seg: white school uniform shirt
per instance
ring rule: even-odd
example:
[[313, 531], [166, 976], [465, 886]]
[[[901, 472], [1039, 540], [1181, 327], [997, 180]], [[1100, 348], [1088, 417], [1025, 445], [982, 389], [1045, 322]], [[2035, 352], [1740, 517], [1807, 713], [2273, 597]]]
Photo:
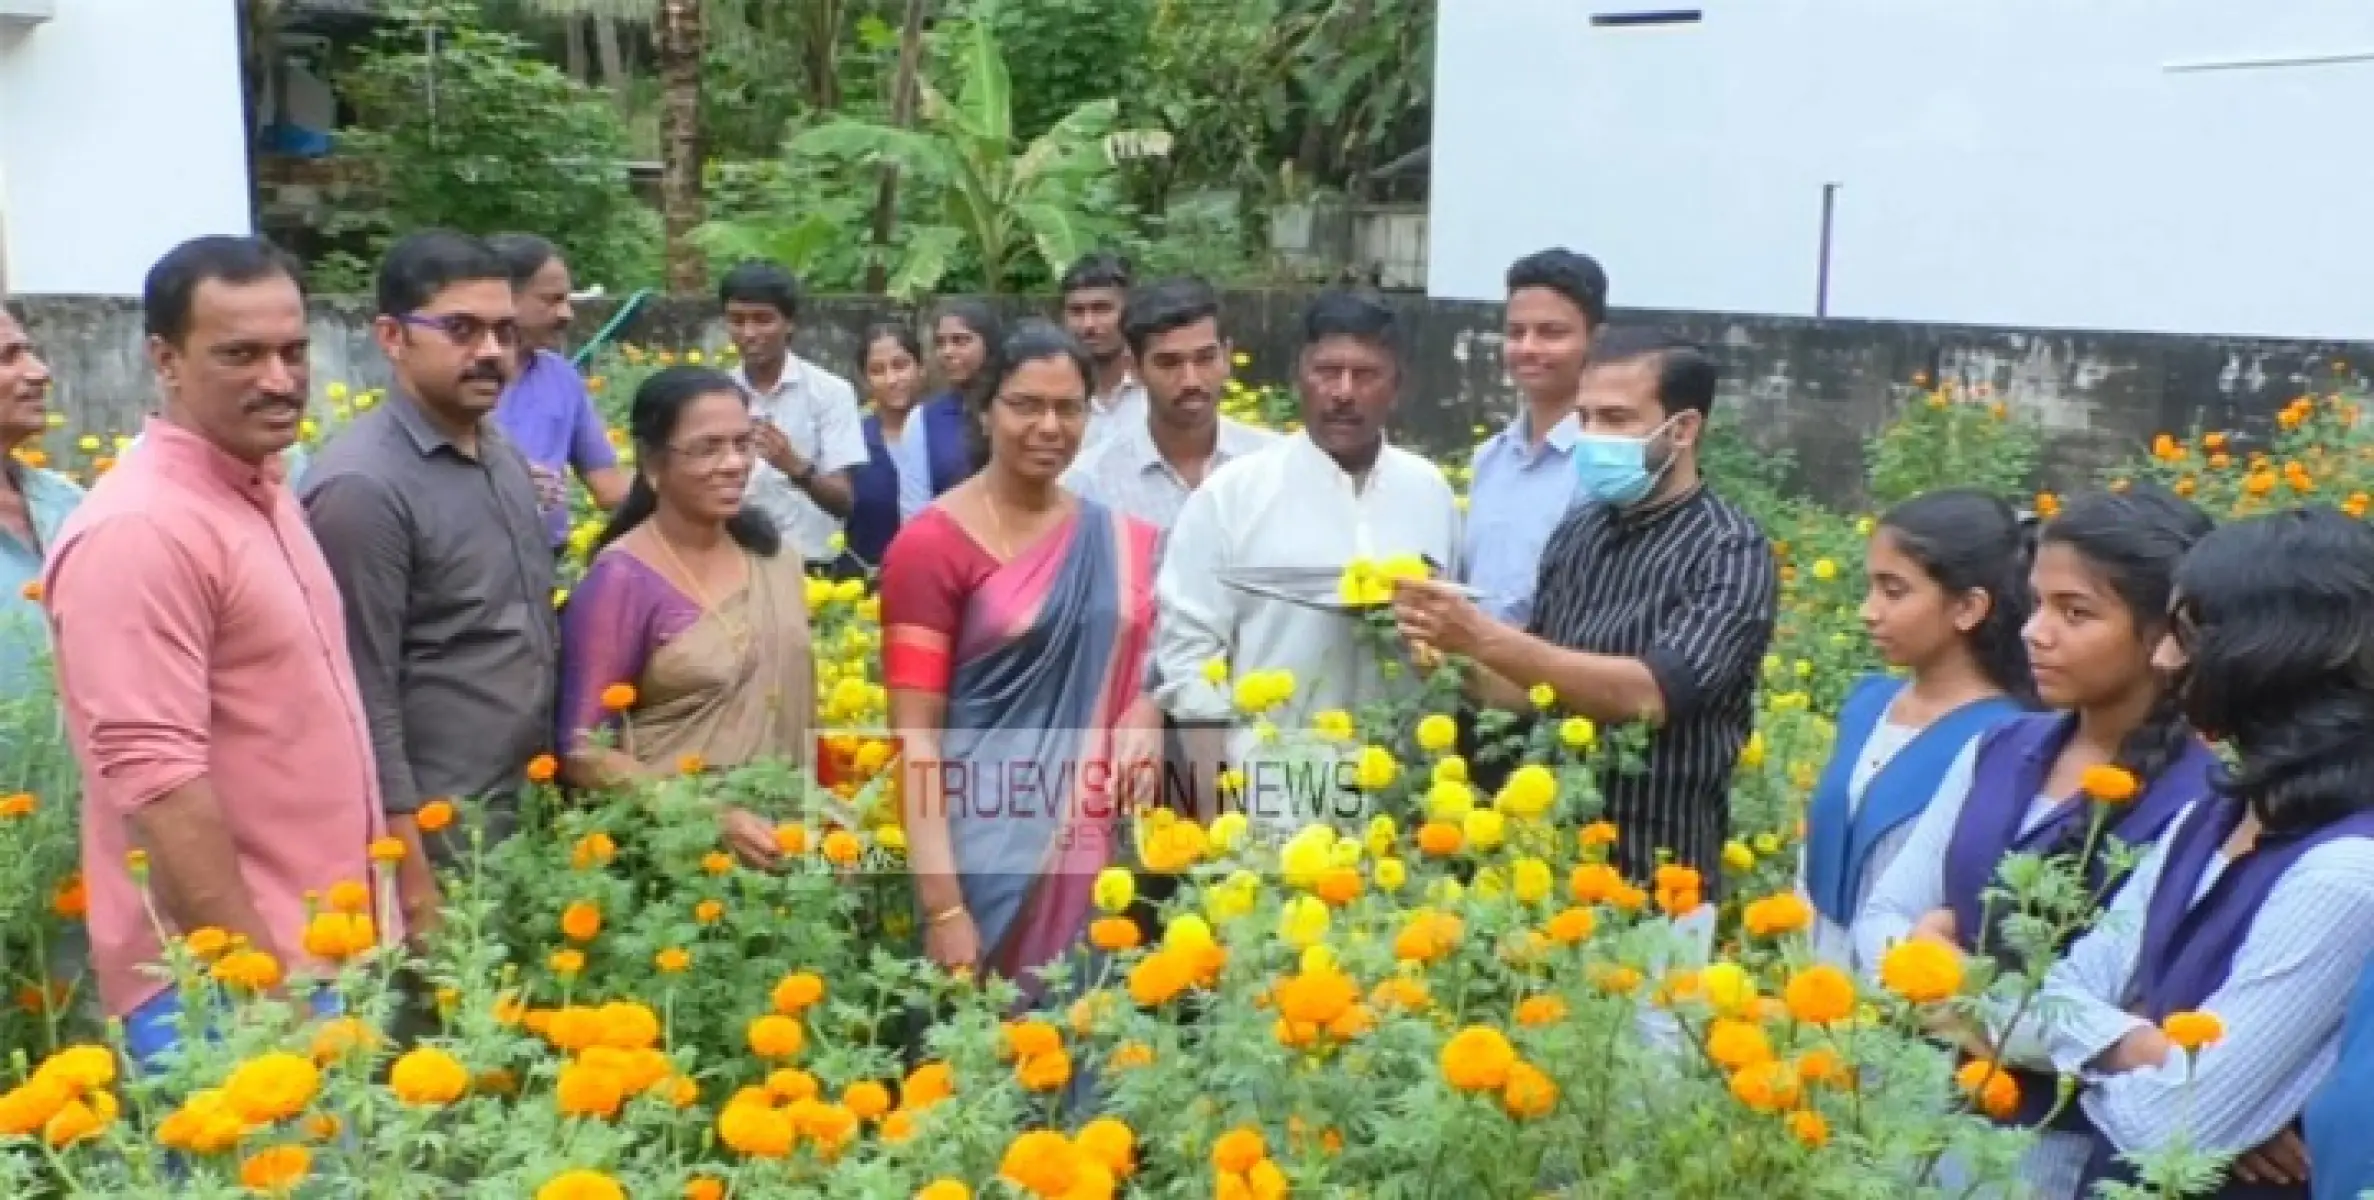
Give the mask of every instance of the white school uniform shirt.
[[[1383, 694], [1384, 681], [1374, 652], [1360, 645], [1355, 618], [1246, 594], [1223, 585], [1222, 573], [1247, 568], [1341, 568], [1356, 556], [1377, 560], [1396, 554], [1422, 554], [1455, 572], [1460, 520], [1452, 490], [1440, 470], [1424, 458], [1388, 445], [1360, 483], [1300, 431], [1217, 468], [1190, 497], [1170, 531], [1157, 578], [1156, 699], [1175, 720], [1238, 723], [1229, 751], [1239, 764], [1252, 761], [1258, 740], [1235, 709], [1231, 685], [1206, 680], [1205, 663], [1224, 659], [1234, 679], [1259, 670], [1290, 670], [1296, 680], [1293, 696], [1268, 719], [1285, 732], [1306, 728], [1315, 713], [1332, 709], [1351, 711]], [[1307, 822], [1309, 815], [1285, 812], [1284, 796], [1267, 796], [1258, 767], [1249, 767], [1251, 820], [1276, 831]]]
[[1147, 418], [1148, 398], [1145, 387], [1132, 376], [1125, 376], [1110, 394], [1091, 397], [1089, 423], [1082, 442], [1083, 452], [1136, 425], [1143, 425]]
[[[849, 382], [795, 355], [789, 355], [775, 388], [763, 393], [752, 387], [745, 368], [737, 366], [731, 374], [756, 413], [782, 429], [794, 450], [821, 475], [851, 469], [869, 462], [855, 390]], [[810, 563], [832, 560], [831, 538], [842, 530], [842, 521], [818, 505], [790, 478], [763, 461], [754, 464], [744, 502], [770, 518], [788, 544]]]

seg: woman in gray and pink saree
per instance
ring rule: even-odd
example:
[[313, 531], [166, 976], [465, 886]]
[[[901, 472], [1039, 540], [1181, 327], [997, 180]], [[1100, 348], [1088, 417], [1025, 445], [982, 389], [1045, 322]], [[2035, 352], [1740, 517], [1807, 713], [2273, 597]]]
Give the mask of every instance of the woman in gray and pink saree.
[[984, 417], [991, 462], [902, 528], [886, 554], [882, 578], [886, 681], [894, 730], [901, 739], [909, 855], [929, 957], [944, 966], [997, 974], [1019, 985], [1029, 1003], [1047, 998], [1039, 971], [1079, 946], [1089, 920], [1094, 876], [1118, 860], [1129, 781], [1160, 768], [1160, 717], [1141, 687], [1151, 646], [1155, 530], [1056, 485], [1085, 434], [1090, 366], [1067, 334], [1034, 322], [1008, 340]]

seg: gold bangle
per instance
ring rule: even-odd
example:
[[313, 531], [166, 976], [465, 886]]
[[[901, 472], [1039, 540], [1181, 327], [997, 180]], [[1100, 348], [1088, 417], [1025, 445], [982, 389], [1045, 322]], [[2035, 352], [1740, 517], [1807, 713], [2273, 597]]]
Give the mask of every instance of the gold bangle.
[[966, 914], [966, 906], [961, 903], [950, 907], [930, 916], [927, 920], [927, 924], [932, 927], [937, 927]]

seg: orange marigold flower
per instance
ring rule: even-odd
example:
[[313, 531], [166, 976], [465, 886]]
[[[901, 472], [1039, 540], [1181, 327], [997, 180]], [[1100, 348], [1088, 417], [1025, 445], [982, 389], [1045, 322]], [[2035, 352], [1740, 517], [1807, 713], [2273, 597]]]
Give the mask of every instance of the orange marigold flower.
[[580, 943], [591, 941], [599, 934], [603, 926], [603, 920], [600, 908], [592, 902], [580, 900], [572, 903], [563, 910], [560, 923], [563, 934], [571, 940]]
[[1132, 967], [1126, 982], [1133, 1002], [1144, 1008], [1154, 1008], [1170, 1002], [1194, 983], [1194, 967], [1184, 953], [1165, 948], [1149, 955]]
[[798, 1021], [786, 1016], [771, 1014], [754, 1019], [748, 1026], [747, 1038], [751, 1051], [763, 1059], [781, 1059], [796, 1055], [804, 1048], [804, 1031]]
[[1468, 1091], [1498, 1090], [1507, 1083], [1510, 1071], [1517, 1061], [1515, 1051], [1505, 1036], [1497, 1030], [1483, 1026], [1468, 1026], [1447, 1041], [1440, 1052], [1440, 1067], [1446, 1079], [1453, 1087]]
[[857, 862], [862, 851], [862, 844], [855, 835], [845, 830], [834, 829], [825, 836], [821, 844], [821, 849], [826, 860], [836, 866], [845, 867], [853, 865]]
[[1005, 1028], [1005, 1051], [1008, 1057], [1024, 1059], [1057, 1052], [1062, 1048], [1059, 1032], [1050, 1024], [1035, 1019], [1010, 1022]]
[[953, 1075], [946, 1063], [930, 1062], [916, 1067], [907, 1077], [900, 1087], [900, 1102], [902, 1107], [919, 1110], [938, 1103], [954, 1095]]
[[1975, 1107], [1996, 1120], [2008, 1119], [2016, 1111], [2020, 1098], [2018, 1083], [2008, 1072], [1987, 1059], [1972, 1059], [1960, 1065], [1955, 1074], [1956, 1085]]
[[1546, 1074], [1530, 1064], [1520, 1061], [1512, 1065], [1501, 1096], [1503, 1106], [1510, 1116], [1520, 1120], [1532, 1119], [1547, 1115], [1555, 1107], [1559, 1092], [1555, 1083]]
[[1135, 921], [1127, 917], [1103, 917], [1092, 922], [1089, 931], [1090, 943], [1097, 948], [1111, 952], [1118, 952], [1133, 948], [1140, 942], [1141, 933]]
[[1556, 1023], [1567, 1015], [1568, 1008], [1559, 996], [1546, 994], [1529, 997], [1519, 1003], [1515, 1011], [1515, 1020], [1519, 1025], [1527, 1027], [1539, 1027]]
[[822, 979], [810, 972], [797, 972], [786, 976], [775, 985], [770, 999], [776, 1012], [789, 1016], [796, 1016], [822, 999], [825, 991]]
[[1792, 1019], [1811, 1025], [1827, 1025], [1848, 1019], [1854, 1014], [1856, 999], [1853, 981], [1844, 971], [1827, 963], [1813, 965], [1792, 975], [1785, 986], [1783, 996], [1788, 1012]]
[[556, 1105], [563, 1115], [607, 1119], [615, 1115], [627, 1096], [624, 1081], [617, 1072], [594, 1065], [587, 1060], [563, 1066], [555, 1086]]
[[1808, 1084], [1818, 1084], [1843, 1088], [1852, 1084], [1853, 1076], [1844, 1060], [1836, 1051], [1826, 1047], [1815, 1047], [1799, 1055], [1795, 1064], [1800, 1080]]
[[724, 913], [724, 905], [720, 901], [713, 899], [704, 899], [695, 905], [694, 914], [697, 923], [705, 925], [714, 924], [721, 919]]
[[654, 957], [655, 966], [661, 973], [676, 974], [684, 972], [691, 965], [692, 957], [690, 950], [680, 947], [667, 947], [657, 952]]
[[1242, 1174], [1267, 1157], [1266, 1143], [1260, 1130], [1241, 1126], [1225, 1133], [1215, 1142], [1211, 1158], [1213, 1164], [1219, 1171]]
[[1418, 843], [1421, 851], [1431, 857], [1444, 857], [1458, 852], [1464, 843], [1464, 834], [1459, 826], [1444, 821], [1427, 821], [1419, 830]]
[[440, 832], [450, 826], [455, 816], [455, 807], [449, 799], [437, 798], [427, 802], [417, 811], [414, 818], [417, 828], [423, 832], [432, 834]]
[[878, 1081], [862, 1080], [853, 1083], [843, 1090], [841, 1104], [863, 1120], [875, 1120], [890, 1110], [890, 1096], [887, 1088]]
[[325, 898], [329, 908], [339, 913], [365, 913], [371, 908], [372, 898], [369, 888], [360, 882], [352, 880], [343, 880], [332, 885]]
[[525, 769], [526, 777], [530, 782], [540, 784], [551, 782], [557, 775], [559, 763], [555, 756], [548, 754], [537, 754], [527, 762]]
[[2161, 1022], [2161, 1030], [2171, 1043], [2188, 1052], [2196, 1052], [2221, 1040], [2224, 1033], [2223, 1021], [2215, 1014], [2207, 1011], [2189, 1010], [2172, 1013]]
[[311, 1151], [300, 1145], [279, 1145], [260, 1150], [242, 1161], [239, 1174], [241, 1184], [251, 1191], [267, 1195], [286, 1194], [302, 1182], [311, 1169]]
[[1790, 1113], [1786, 1122], [1791, 1135], [1809, 1148], [1819, 1148], [1827, 1144], [1829, 1136], [1829, 1129], [1825, 1119], [1817, 1112], [1810, 1109], [1800, 1109]]
[[437, 1107], [449, 1104], [463, 1096], [470, 1085], [470, 1075], [459, 1061], [443, 1050], [433, 1047], [418, 1047], [399, 1057], [391, 1069], [388, 1086], [405, 1103], [421, 1107]]
[[1595, 930], [1595, 918], [1588, 909], [1580, 907], [1569, 907], [1554, 915], [1547, 924], [1544, 931], [1551, 941], [1564, 945], [1571, 945], [1588, 939]]
[[1059, 1049], [1051, 1052], [1023, 1058], [1017, 1065], [1016, 1076], [1025, 1089], [1034, 1092], [1055, 1092], [1066, 1086], [1072, 1078], [1072, 1065], [1068, 1053]]
[[1730, 1089], [1735, 1098], [1745, 1105], [1760, 1112], [1782, 1112], [1794, 1107], [1801, 1093], [1798, 1075], [1789, 1064], [1776, 1061], [1763, 1061], [1743, 1067], [1731, 1076]]
[[80, 872], [75, 872], [59, 884], [52, 893], [51, 902], [52, 912], [61, 919], [76, 920], [86, 916], [88, 909], [88, 898], [84, 878]]
[[1761, 937], [1777, 937], [1801, 931], [1811, 925], [1812, 913], [1810, 905], [1794, 892], [1783, 892], [1757, 899], [1746, 906], [1743, 912], [1743, 923], [1750, 934]]
[[1135, 1169], [1135, 1136], [1129, 1126], [1121, 1120], [1110, 1117], [1099, 1117], [1088, 1122], [1074, 1135], [1074, 1143], [1082, 1151], [1099, 1162], [1116, 1178], [1128, 1177]]
[[699, 753], [687, 753], [678, 757], [676, 765], [678, 773], [686, 776], [702, 774], [706, 767], [705, 761]]
[[731, 856], [721, 851], [712, 851], [705, 854], [701, 861], [702, 871], [713, 876], [720, 876], [730, 873], [734, 867], [734, 861]]
[[1773, 1053], [1769, 1040], [1761, 1028], [1750, 1022], [1729, 1018], [1721, 1018], [1712, 1022], [1708, 1030], [1706, 1045], [1708, 1056], [1725, 1069], [1735, 1071], [1772, 1060]]
[[238, 949], [225, 954], [212, 965], [208, 973], [215, 981], [252, 992], [266, 991], [278, 986], [283, 976], [282, 967], [270, 953], [251, 949]]
[[622, 712], [632, 707], [636, 703], [638, 692], [632, 684], [624, 683], [616, 683], [603, 688], [598, 700], [604, 709], [613, 713]]
[[37, 810], [38, 802], [34, 794], [27, 792], [18, 792], [0, 798], [0, 818], [18, 818], [31, 815]]
[[2122, 804], [2134, 799], [2141, 787], [2134, 773], [2116, 765], [2104, 764], [2086, 768], [2080, 777], [2080, 789], [2089, 797], [2103, 804]]
[[387, 864], [400, 863], [407, 856], [406, 844], [399, 838], [391, 836], [383, 836], [372, 841], [368, 848], [368, 855], [372, 861]]

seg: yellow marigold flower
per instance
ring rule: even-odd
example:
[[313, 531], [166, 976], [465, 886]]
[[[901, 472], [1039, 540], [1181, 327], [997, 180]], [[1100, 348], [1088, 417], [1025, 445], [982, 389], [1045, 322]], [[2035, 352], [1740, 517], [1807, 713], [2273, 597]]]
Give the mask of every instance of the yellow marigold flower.
[[1526, 764], [1512, 771], [1496, 797], [1495, 804], [1509, 815], [1523, 819], [1534, 819], [1544, 816], [1557, 800], [1558, 788], [1556, 776], [1548, 768], [1538, 764]]
[[368, 845], [368, 856], [372, 861], [387, 864], [400, 863], [406, 857], [406, 845], [401, 839], [391, 836], [385, 836], [374, 840]]
[[1758, 996], [1756, 981], [1736, 962], [1723, 961], [1710, 964], [1698, 973], [1698, 990], [1717, 1011], [1729, 1015], [1740, 1015], [1753, 1006]]
[[405, 1103], [421, 1107], [435, 1107], [449, 1104], [461, 1097], [469, 1086], [470, 1076], [461, 1063], [446, 1051], [433, 1047], [418, 1047], [399, 1057], [391, 1069], [389, 1085], [394, 1094]]
[[1407, 882], [1406, 866], [1399, 858], [1381, 857], [1371, 866], [1372, 877], [1377, 887], [1382, 891], [1389, 893], [1398, 892]]
[[681, 947], [666, 947], [657, 952], [654, 957], [655, 967], [664, 974], [677, 974], [687, 970], [691, 964], [692, 956], [690, 951]]
[[535, 1200], [625, 1200], [626, 1192], [616, 1180], [603, 1172], [587, 1169], [573, 1169], [555, 1176], [543, 1184], [535, 1194]]
[[1927, 939], [1911, 939], [1896, 943], [1886, 953], [1881, 961], [1880, 982], [1892, 993], [1913, 1004], [1931, 1004], [1950, 998], [1960, 991], [1964, 970], [1961, 955], [1955, 950]]
[[1281, 907], [1278, 934], [1280, 939], [1297, 948], [1310, 946], [1326, 936], [1331, 920], [1328, 907], [1324, 901], [1309, 895], [1297, 895], [1287, 899]]
[[2196, 1052], [2221, 1040], [2224, 1034], [2223, 1022], [2216, 1014], [2207, 1011], [2189, 1010], [2172, 1013], [2161, 1022], [2161, 1030], [2171, 1043], [2188, 1052]]
[[1511, 892], [1517, 900], [1530, 906], [1538, 904], [1548, 897], [1554, 886], [1554, 875], [1548, 864], [1540, 859], [1530, 856], [1517, 860], [1511, 867]]
[[1560, 722], [1558, 730], [1560, 743], [1571, 750], [1587, 751], [1596, 744], [1596, 727], [1590, 719], [1579, 716], [1570, 716]]
[[1421, 749], [1437, 754], [1449, 751], [1457, 745], [1458, 727], [1454, 718], [1440, 713], [1428, 715], [1420, 720], [1416, 728], [1416, 740]]
[[1488, 808], [1478, 808], [1466, 814], [1461, 823], [1461, 831], [1466, 841], [1477, 851], [1487, 851], [1498, 847], [1505, 838], [1505, 820], [1499, 812]]
[[556, 1108], [565, 1116], [607, 1119], [615, 1115], [625, 1099], [626, 1089], [619, 1074], [585, 1060], [563, 1066], [555, 1083]]
[[944, 1177], [930, 1182], [916, 1193], [914, 1200], [972, 1200], [972, 1191], [960, 1181]]
[[1735, 872], [1745, 871], [1752, 867], [1756, 860], [1752, 851], [1740, 841], [1732, 840], [1723, 845], [1722, 860], [1725, 868]]
[[1355, 761], [1354, 784], [1363, 791], [1374, 793], [1390, 787], [1399, 774], [1400, 766], [1389, 751], [1373, 744], [1362, 747]]
[[1502, 1033], [1489, 1027], [1470, 1025], [1445, 1042], [1440, 1054], [1440, 1067], [1447, 1082], [1455, 1088], [1467, 1091], [1498, 1090], [1506, 1084], [1517, 1059], [1514, 1049]]
[[263, 992], [279, 985], [282, 978], [282, 969], [276, 959], [268, 953], [251, 949], [237, 949], [225, 954], [213, 963], [208, 973], [215, 981], [251, 992]]

